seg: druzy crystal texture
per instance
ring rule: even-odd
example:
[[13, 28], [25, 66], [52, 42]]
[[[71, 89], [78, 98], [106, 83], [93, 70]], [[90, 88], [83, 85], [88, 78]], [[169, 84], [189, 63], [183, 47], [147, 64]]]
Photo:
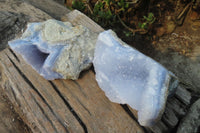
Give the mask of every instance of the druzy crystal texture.
[[129, 46], [120, 40], [113, 31], [109, 30], [101, 33], [98, 37], [95, 52], [94, 58], [93, 62], [96, 74], [96, 79], [100, 87], [105, 93], [108, 98], [113, 102], [123, 104], [127, 104], [134, 109], [138, 110], [138, 115], [139, 123], [144, 126], [151, 126], [158, 120], [159, 120], [164, 110], [167, 97], [170, 93], [167, 93], [177, 87], [178, 83], [173, 74], [167, 70], [161, 65], [149, 57], [145, 56], [145, 55]]
[[41, 75], [46, 79], [51, 80], [59, 78], [70, 79], [77, 79], [81, 71], [86, 69], [90, 67], [92, 63], [96, 41], [98, 34], [91, 31], [87, 28], [81, 25], [75, 26], [68, 22], [63, 22], [52, 19], [43, 22], [33, 23], [29, 23], [26, 30], [19, 39], [14, 40], [9, 42], [9, 46], [16, 52], [22, 55], [23, 58]]

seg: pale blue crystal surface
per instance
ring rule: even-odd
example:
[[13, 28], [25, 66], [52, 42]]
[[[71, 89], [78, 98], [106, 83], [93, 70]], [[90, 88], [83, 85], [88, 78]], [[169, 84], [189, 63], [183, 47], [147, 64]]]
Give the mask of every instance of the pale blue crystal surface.
[[143, 54], [137, 50], [129, 46], [120, 40], [113, 31], [109, 30], [101, 33], [100, 34], [97, 41], [93, 63], [96, 74], [96, 79], [100, 87], [105, 93], [108, 98], [113, 102], [124, 104], [128, 104], [134, 109], [138, 110], [138, 115], [140, 124], [144, 126], [150, 126], [154, 124], [156, 120], [160, 117], [163, 112], [165, 106], [166, 100], [168, 93], [168, 87], [172, 74], [166, 69], [161, 65], [149, 57]]

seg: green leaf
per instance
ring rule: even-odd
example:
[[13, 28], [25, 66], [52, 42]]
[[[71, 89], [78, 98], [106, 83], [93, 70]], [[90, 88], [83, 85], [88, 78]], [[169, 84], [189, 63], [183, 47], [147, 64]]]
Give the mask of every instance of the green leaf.
[[74, 0], [72, 2], [72, 8], [76, 9], [80, 11], [84, 11], [85, 9], [85, 5], [82, 1]]
[[121, 6], [121, 3], [120, 2], [116, 3], [120, 6]]
[[128, 8], [129, 7], [129, 3], [126, 3], [125, 8]]

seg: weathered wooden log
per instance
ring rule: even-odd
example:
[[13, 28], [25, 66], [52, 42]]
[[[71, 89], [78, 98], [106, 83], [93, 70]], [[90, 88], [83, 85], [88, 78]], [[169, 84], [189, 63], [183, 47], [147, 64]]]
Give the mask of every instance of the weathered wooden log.
[[[30, 4], [44, 12], [48, 14], [52, 17], [59, 20], [62, 18], [60, 17], [65, 15], [65, 14], [70, 12], [70, 10], [63, 6], [59, 4], [52, 0], [26, 0], [24, 1]], [[61, 2], [64, 0], [58, 0], [57, 1]]]
[[[23, 60], [20, 55], [16, 54], [11, 49], [6, 49], [0, 53], [1, 78], [0, 83], [12, 103], [19, 114], [28, 126], [30, 127], [33, 132], [142, 132], [151, 132], [143, 127], [141, 127], [137, 122], [137, 111], [134, 110], [125, 105], [120, 105], [110, 102], [106, 97], [103, 92], [98, 86], [95, 80], [94, 74], [92, 70], [83, 73], [79, 80], [75, 81], [69, 80], [61, 80], [47, 81], [40, 76], [28, 65]], [[57, 9], [61, 6], [56, 4], [54, 9], [50, 11], [49, 7], [54, 8], [53, 4], [50, 2], [50, 6], [44, 7], [47, 0], [38, 1], [34, 0], [28, 0], [28, 3], [34, 4], [34, 6], [20, 1], [16, 1], [4, 1], [4, 4], [0, 4], [0, 10], [3, 10], [11, 12], [22, 13], [29, 17], [28, 22], [37, 21], [42, 21], [53, 17], [67, 21], [69, 21], [75, 25], [77, 24], [81, 24], [96, 32], [101, 32], [103, 29], [86, 16], [79, 12], [75, 11], [68, 13], [68, 10], [64, 8]], [[173, 98], [168, 99], [165, 112], [161, 120], [155, 126], [151, 128], [151, 131], [157, 133], [175, 131], [180, 121], [184, 116], [192, 103], [191, 92], [187, 91], [184, 87], [179, 86]], [[44, 10], [42, 11], [34, 7], [35, 6]], [[8, 23], [14, 22], [12, 20]], [[42, 5], [41, 2], [45, 2]], [[60, 13], [59, 10], [63, 10]], [[13, 24], [8, 24], [9, 26]]]
[[56, 2], [62, 5], [64, 5], [67, 0], [53, 0]]
[[0, 50], [4, 49], [5, 48], [6, 48], [8, 40], [9, 40], [13, 39], [16, 35], [17, 34], [21, 31], [21, 29], [25, 27], [27, 21], [27, 17], [24, 16], [26, 15], [5, 11], [0, 11]]
[[[94, 74], [91, 70], [88, 72], [84, 73], [80, 79], [76, 81], [68, 80], [62, 80], [48, 81], [44, 79], [40, 76], [28, 65], [24, 61], [21, 56], [16, 54], [10, 49], [6, 49], [0, 53], [1, 70], [2, 76], [1, 84], [9, 98], [16, 108], [20, 115], [28, 125], [29, 125], [33, 132], [102, 132], [144, 132], [142, 127], [133, 119], [126, 112], [121, 105], [116, 104], [109, 101], [101, 90], [98, 86], [95, 80]], [[69, 19], [74, 24], [76, 24], [74, 20], [78, 22], [82, 21], [82, 24], [86, 23], [86, 25], [92, 30], [93, 28], [96, 32], [99, 27], [94, 26], [91, 20], [84, 15], [72, 11], [74, 19]], [[89, 22], [92, 25], [87, 25]], [[103, 30], [100, 27], [99, 31]]]

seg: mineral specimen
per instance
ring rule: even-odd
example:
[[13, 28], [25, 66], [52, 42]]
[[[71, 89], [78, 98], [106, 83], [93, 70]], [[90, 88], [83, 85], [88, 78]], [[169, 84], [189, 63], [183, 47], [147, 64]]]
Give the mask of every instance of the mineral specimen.
[[46, 79], [51, 80], [59, 78], [70, 79], [77, 79], [81, 71], [86, 69], [91, 66], [94, 54], [95, 45], [98, 34], [90, 31], [89, 29], [80, 25], [76, 26], [72, 26], [72, 24], [68, 22], [63, 22], [51, 19], [44, 22], [36, 23], [29, 23], [26, 30], [23, 34], [21, 38], [14, 40], [9, 42], [9, 45], [13, 50], [22, 55], [23, 58], [39, 73]]
[[161, 65], [149, 57], [146, 56], [135, 49], [132, 48], [118, 38], [115, 33], [110, 30], [100, 33], [97, 41], [94, 58], [93, 62], [96, 74], [96, 79], [100, 87], [105, 93], [108, 98], [113, 102], [124, 104], [129, 104], [130, 106], [138, 111], [138, 115], [139, 123], [144, 126], [152, 126], [161, 116], [164, 110], [166, 101], [168, 94], [169, 89], [172, 90], [177, 87], [178, 83], [173, 74], [167, 70]]

